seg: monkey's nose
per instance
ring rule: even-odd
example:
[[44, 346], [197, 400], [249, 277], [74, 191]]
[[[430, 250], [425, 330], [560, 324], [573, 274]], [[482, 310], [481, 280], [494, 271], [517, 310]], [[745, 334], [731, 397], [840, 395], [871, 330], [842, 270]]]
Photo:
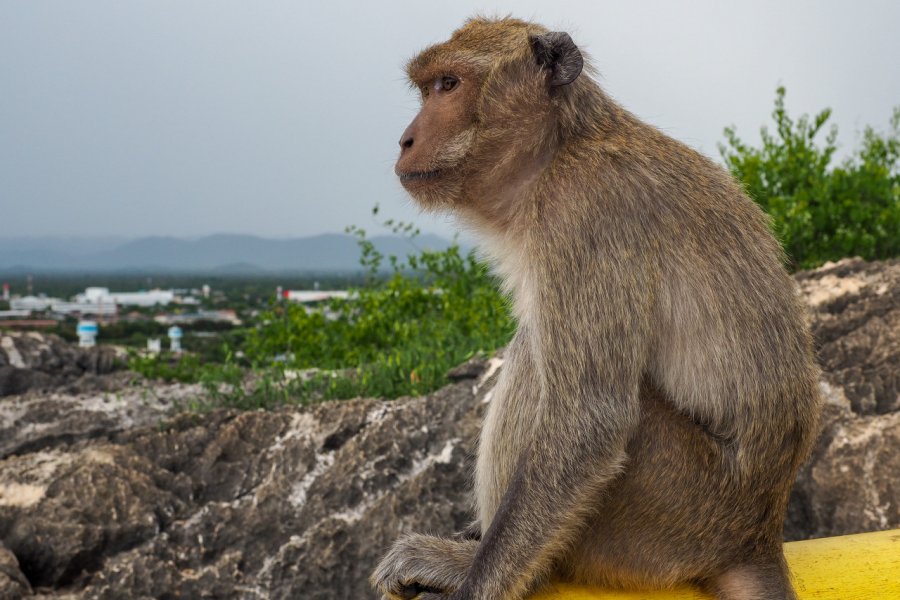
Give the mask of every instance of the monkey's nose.
[[410, 135], [404, 135], [399, 142], [400, 147], [404, 150], [412, 147], [414, 142], [414, 138]]

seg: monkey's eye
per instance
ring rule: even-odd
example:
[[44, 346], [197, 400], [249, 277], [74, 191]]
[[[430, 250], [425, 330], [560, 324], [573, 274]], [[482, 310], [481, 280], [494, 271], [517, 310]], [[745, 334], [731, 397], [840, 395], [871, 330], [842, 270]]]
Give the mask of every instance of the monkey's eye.
[[455, 77], [448, 75], [449, 76], [444, 76], [435, 81], [435, 89], [440, 90], [446, 92], [452, 91], [459, 84], [459, 80]]

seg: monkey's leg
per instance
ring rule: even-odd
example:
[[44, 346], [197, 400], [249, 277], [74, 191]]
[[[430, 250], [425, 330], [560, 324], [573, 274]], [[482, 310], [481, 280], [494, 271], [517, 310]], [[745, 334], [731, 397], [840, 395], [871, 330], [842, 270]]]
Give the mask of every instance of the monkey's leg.
[[781, 557], [774, 557], [769, 559], [756, 561], [731, 568], [712, 580], [708, 586], [718, 600], [798, 600], [790, 583], [786, 565]]
[[[784, 495], [776, 489], [792, 482], [791, 472], [782, 473], [783, 485], [772, 484], [771, 460], [761, 460], [758, 473], [747, 472], [743, 481], [733, 478], [731, 450], [705, 428], [672, 406], [658, 389], [649, 384], [641, 393], [641, 425], [627, 447], [629, 458], [625, 472], [606, 491], [601, 509], [592, 517], [572, 550], [559, 564], [561, 578], [591, 585], [631, 588], [666, 588], [685, 581], [701, 582], [710, 594], [722, 589], [721, 598], [742, 600], [746, 596], [737, 595], [742, 589], [753, 590], [752, 585], [767, 592], [762, 597], [791, 598], [785, 572], [780, 569]], [[758, 497], [751, 490], [768, 487], [769, 491]]]
[[429, 592], [449, 594], [457, 590], [462, 584], [472, 565], [472, 561], [479, 541], [468, 539], [456, 540], [418, 534], [411, 534], [398, 539], [370, 577], [371, 584], [388, 598], [410, 599], [422, 592]]

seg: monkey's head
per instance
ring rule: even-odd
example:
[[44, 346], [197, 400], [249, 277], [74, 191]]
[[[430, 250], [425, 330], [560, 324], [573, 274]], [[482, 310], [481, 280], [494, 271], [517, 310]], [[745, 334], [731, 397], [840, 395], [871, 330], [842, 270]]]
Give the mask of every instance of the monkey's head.
[[593, 85], [587, 77], [579, 78], [584, 62], [580, 51], [566, 33], [550, 32], [541, 26], [513, 19], [489, 20], [478, 18], [469, 21], [446, 42], [427, 48], [407, 64], [409, 83], [421, 93], [421, 109], [400, 138], [401, 151], [395, 171], [405, 189], [425, 208], [474, 208], [500, 186], [508, 186], [529, 169], [533, 170], [552, 149], [562, 133], [560, 116], [566, 113], [566, 101], [582, 85]]

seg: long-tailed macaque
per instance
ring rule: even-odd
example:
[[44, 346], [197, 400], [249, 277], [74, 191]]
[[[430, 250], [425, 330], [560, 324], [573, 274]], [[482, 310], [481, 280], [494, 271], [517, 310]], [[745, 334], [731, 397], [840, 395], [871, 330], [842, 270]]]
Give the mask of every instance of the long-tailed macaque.
[[569, 35], [516, 19], [471, 19], [446, 42], [424, 50], [407, 64], [409, 79], [422, 93], [422, 109], [402, 135], [396, 172], [407, 191], [424, 209], [450, 211], [476, 232], [511, 298], [518, 324], [481, 433], [475, 477], [476, 532], [451, 538], [411, 535], [399, 539], [372, 575], [373, 585], [388, 598], [519, 600], [552, 579], [641, 588], [692, 582], [727, 600], [795, 599], [782, 553], [782, 525], [791, 484], [815, 437], [820, 406], [816, 369], [802, 307], [764, 214], [722, 167], [631, 115], [607, 96], [585, 69], [585, 59]]

